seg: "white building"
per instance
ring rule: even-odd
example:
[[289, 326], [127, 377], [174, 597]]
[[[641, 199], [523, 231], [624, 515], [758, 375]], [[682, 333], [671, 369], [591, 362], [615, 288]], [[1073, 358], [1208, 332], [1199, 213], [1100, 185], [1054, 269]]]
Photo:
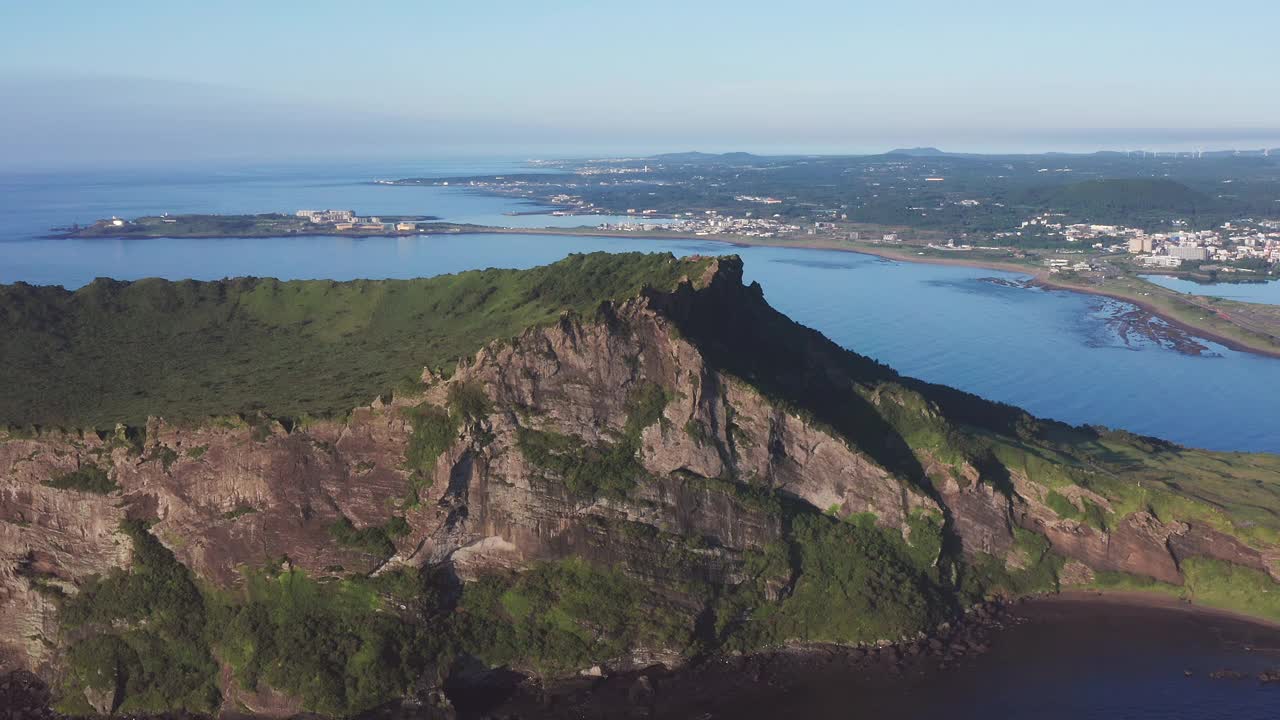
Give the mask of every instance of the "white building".
[[328, 209], [326, 210], [298, 210], [295, 216], [308, 219], [311, 223], [344, 223], [355, 222], [356, 216], [355, 211], [351, 210], [338, 210]]
[[1203, 247], [1187, 245], [1180, 245], [1178, 246], [1168, 246], [1168, 252], [1170, 256], [1182, 260], [1202, 261], [1207, 260], [1209, 256], [1208, 249]]
[[1150, 256], [1142, 256], [1137, 258], [1138, 262], [1144, 265], [1154, 267], [1177, 268], [1181, 266], [1183, 259], [1172, 256], [1158, 256], [1152, 255]]

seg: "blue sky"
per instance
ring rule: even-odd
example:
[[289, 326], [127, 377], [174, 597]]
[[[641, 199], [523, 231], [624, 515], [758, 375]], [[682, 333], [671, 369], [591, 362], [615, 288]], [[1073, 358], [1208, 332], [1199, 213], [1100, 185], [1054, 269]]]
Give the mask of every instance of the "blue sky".
[[961, 151], [1258, 145], [1280, 139], [1280, 93], [1276, 92], [1274, 43], [1280, 23], [1280, 3], [1246, 0], [1139, 2], [1124, 0], [1047, 3], [1001, 0], [888, 2], [717, 2], [394, 1], [346, 2], [136, 2], [9, 2], [0, 7], [0, 89], [18, 111], [0, 114], [5, 156], [34, 162], [118, 155], [172, 157], [307, 153], [326, 147], [340, 153], [493, 154], [529, 151], [633, 152], [682, 149], [838, 152], [871, 152], [899, 145], [935, 145]]

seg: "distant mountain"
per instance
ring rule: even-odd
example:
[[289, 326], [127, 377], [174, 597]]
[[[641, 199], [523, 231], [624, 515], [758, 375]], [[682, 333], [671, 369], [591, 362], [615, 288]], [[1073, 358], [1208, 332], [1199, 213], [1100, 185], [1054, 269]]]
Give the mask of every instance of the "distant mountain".
[[951, 154], [934, 147], [917, 147], [915, 148], [901, 148], [892, 150], [885, 154], [894, 155], [906, 155], [914, 157], [931, 157], [946, 156]]

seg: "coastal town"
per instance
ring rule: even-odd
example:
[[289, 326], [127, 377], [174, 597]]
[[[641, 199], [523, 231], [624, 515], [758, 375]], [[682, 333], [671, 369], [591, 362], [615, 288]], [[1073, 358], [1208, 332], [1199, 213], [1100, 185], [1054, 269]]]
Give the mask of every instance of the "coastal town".
[[[448, 192], [506, 197], [528, 206], [506, 213], [521, 220], [483, 225], [443, 221], [438, 217], [360, 214], [355, 209], [307, 208], [262, 215], [164, 215], [126, 220], [114, 217], [86, 227], [61, 228], [53, 237], [397, 237], [476, 233], [602, 236], [723, 241], [740, 244], [846, 250], [906, 261], [968, 265], [1026, 273], [1038, 284], [1119, 299], [1234, 347], [1280, 355], [1280, 313], [1277, 306], [1204, 297], [1163, 287], [1152, 276], [1167, 275], [1202, 283], [1264, 282], [1280, 272], [1280, 173], [1267, 164], [1224, 158], [1133, 158], [1104, 154], [1050, 158], [951, 156], [920, 149], [867, 157], [776, 157], [690, 153], [629, 159], [537, 163], [538, 173], [371, 180], [374, 185], [435, 187]], [[1231, 194], [1204, 188], [1206, 174]], [[1182, 172], [1195, 187], [1170, 179]], [[555, 216], [555, 222], [539, 223], [536, 215]]]
[[[550, 205], [557, 216], [582, 216], [582, 229], [608, 233], [893, 248], [917, 254], [983, 258], [1047, 268], [1050, 273], [1174, 273], [1242, 280], [1274, 276], [1280, 269], [1280, 210], [1269, 190], [1280, 178], [1270, 166], [1231, 156], [1131, 154], [978, 159], [921, 148], [864, 157], [768, 157], [746, 154], [677, 153], [650, 157], [538, 162], [539, 173], [451, 178], [410, 178], [380, 182], [397, 185], [432, 185]], [[1224, 191], [1195, 188], [1173, 179], [1182, 175], [1200, 181], [1208, 173]]]
[[[1052, 235], [1064, 241], [1056, 247], [1043, 248], [1044, 264], [1051, 272], [1099, 270], [1098, 258], [1123, 259], [1136, 270], [1191, 270], [1255, 276], [1280, 262], [1280, 220], [1224, 222], [1220, 228], [1204, 230], [1178, 229], [1167, 232], [1151, 232], [1139, 227], [1086, 223], [1065, 223], [1059, 213], [1041, 213], [1021, 223], [1017, 230], [994, 233], [990, 239], [996, 242], [1025, 234]], [[812, 237], [908, 247], [917, 243], [931, 250], [946, 252], [984, 251], [991, 252], [1009, 251], [1009, 244], [977, 244], [949, 237], [945, 242], [913, 238], [910, 230], [895, 232], [870, 232], [843, 221], [814, 221], [805, 225], [783, 221], [780, 216], [756, 216], [751, 210], [737, 216], [713, 210], [686, 212], [669, 219], [656, 219], [654, 210], [626, 211], [637, 219], [599, 224], [596, 229], [609, 232], [666, 233], [765, 239], [780, 238], [802, 239]], [[577, 199], [559, 195], [559, 201], [571, 205]], [[775, 202], [766, 197], [759, 202]]]
[[782, 222], [775, 218], [755, 217], [749, 212], [741, 216], [724, 215], [714, 210], [707, 210], [697, 214], [690, 212], [660, 223], [642, 219], [636, 222], [603, 223], [596, 227], [602, 231], [621, 232], [637, 231], [642, 232], [664, 231], [683, 234], [690, 234], [698, 237], [727, 235], [760, 238], [775, 238], [790, 234], [798, 234], [803, 229], [799, 225]]
[[1043, 213], [1023, 222], [1018, 230], [1002, 235], [1020, 234], [1028, 229], [1057, 234], [1067, 242], [1101, 253], [1128, 253], [1136, 265], [1146, 268], [1178, 269], [1186, 265], [1194, 265], [1202, 271], [1216, 271], [1228, 273], [1257, 273], [1280, 261], [1280, 221], [1274, 220], [1225, 222], [1219, 228], [1204, 230], [1178, 229], [1168, 232], [1148, 232], [1140, 227], [1078, 223], [1068, 225], [1061, 221], [1061, 214]]

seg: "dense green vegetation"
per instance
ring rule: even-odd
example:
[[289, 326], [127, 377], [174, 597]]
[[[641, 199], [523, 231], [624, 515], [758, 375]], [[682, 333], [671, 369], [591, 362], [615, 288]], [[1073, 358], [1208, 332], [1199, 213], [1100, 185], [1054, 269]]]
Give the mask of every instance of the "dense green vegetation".
[[527, 460], [538, 469], [562, 481], [571, 494], [588, 499], [601, 495], [617, 499], [624, 498], [646, 473], [636, 458], [634, 446], [627, 442], [588, 444], [579, 438], [555, 432], [520, 428], [518, 436], [519, 449]]
[[1209, 197], [1172, 179], [1107, 179], [1091, 180], [1059, 187], [1029, 191], [1025, 194], [1027, 202], [1066, 213], [1070, 216], [1096, 222], [1127, 223], [1144, 226], [1153, 219], [1177, 217], [1195, 220], [1199, 215], [1210, 211], [1215, 206]]
[[[938, 574], [938, 555], [916, 554], [900, 534], [875, 527], [874, 522], [845, 522], [810, 511], [796, 515], [784, 544], [753, 557], [747, 568], [751, 579], [722, 596], [716, 618], [721, 641], [728, 647], [750, 649], [791, 640], [843, 642], [868, 642], [898, 639], [932, 626], [950, 616], [955, 603]], [[790, 587], [778, 602], [770, 602], [768, 586]], [[940, 534], [931, 540], [925, 537], [915, 538], [922, 548], [940, 548]]]
[[960, 577], [958, 587], [961, 597], [971, 601], [994, 595], [1013, 597], [1036, 593], [1057, 591], [1059, 585], [1059, 575], [1063, 565], [1063, 559], [1052, 551], [1046, 538], [1041, 535], [1019, 528], [1014, 528], [1016, 563], [1010, 563], [986, 554], [979, 554], [958, 568]]
[[1096, 571], [1093, 581], [1084, 586], [1095, 589], [1159, 594], [1189, 600], [1202, 605], [1218, 608], [1250, 616], [1280, 621], [1280, 595], [1277, 591], [1277, 584], [1265, 572], [1204, 557], [1191, 557], [1179, 564], [1184, 577], [1184, 584], [1179, 586], [1160, 582], [1148, 577], [1119, 572]]
[[214, 282], [144, 280], [128, 283], [100, 279], [73, 293], [56, 287], [0, 286], [0, 366], [0, 424], [112, 428], [118, 421], [141, 426], [150, 414], [176, 421], [200, 421], [210, 416], [265, 413], [278, 417], [340, 415], [404, 384], [414, 384], [424, 366], [448, 368], [492, 339], [514, 336], [529, 327], [554, 322], [566, 309], [590, 316], [603, 300], [635, 296], [644, 285], [672, 288], [682, 276], [697, 277], [706, 261], [677, 261], [669, 255], [617, 254], [574, 255], [557, 263], [524, 271], [484, 270], [420, 280], [290, 281], [245, 278]]
[[1099, 530], [1106, 530], [1106, 512], [1095, 503], [1087, 499], [1081, 499], [1082, 510], [1068, 498], [1053, 489], [1047, 492], [1046, 504], [1061, 517], [1075, 519]]
[[647, 476], [647, 472], [637, 458], [642, 430], [658, 421], [669, 399], [662, 387], [653, 383], [642, 383], [629, 394], [627, 402], [628, 414], [621, 437], [615, 442], [588, 443], [579, 438], [552, 431], [520, 427], [517, 438], [520, 451], [532, 465], [562, 482], [571, 494], [582, 498], [609, 497], [616, 499], [625, 498], [638, 482]]
[[435, 465], [438, 458], [456, 440], [463, 425], [476, 423], [490, 412], [489, 402], [482, 388], [472, 384], [451, 384], [445, 409], [426, 403], [402, 411], [410, 423], [412, 431], [406, 451], [406, 467], [411, 471], [409, 496], [406, 501], [409, 506], [417, 506], [422, 489], [430, 486]]
[[76, 470], [55, 477], [44, 482], [47, 486], [59, 489], [67, 489], [103, 495], [108, 494], [118, 489], [118, 485], [109, 477], [107, 471], [95, 465], [84, 465]]
[[1176, 597], [1184, 597], [1185, 588], [1157, 581], [1152, 578], [1122, 572], [1110, 571], [1096, 571], [1093, 582], [1085, 585], [1086, 587], [1103, 590], [1152, 593], [1170, 595]]
[[692, 613], [661, 603], [645, 585], [615, 568], [597, 567], [572, 559], [554, 563], [542, 563], [515, 577], [491, 575], [465, 587], [459, 607], [459, 640], [491, 665], [514, 664], [530, 666], [546, 674], [564, 674], [608, 658], [618, 657], [631, 648], [647, 646], [682, 648], [691, 641]]
[[[298, 571], [250, 573], [243, 589], [231, 596], [201, 592], [184, 566], [137, 522], [128, 522], [121, 528], [133, 544], [133, 568], [87, 583], [78, 594], [63, 599], [60, 620], [64, 635], [76, 638], [67, 651], [68, 672], [60, 689], [62, 711], [74, 714], [91, 713], [82, 690], [119, 688], [119, 712], [146, 713], [180, 710], [211, 713], [220, 705], [215, 656], [231, 664], [238, 682], [250, 690], [263, 683], [298, 696], [309, 709], [337, 716], [352, 714], [402, 694], [419, 671], [435, 660], [439, 647], [427, 633], [386, 612], [386, 598], [395, 598], [397, 605], [427, 597], [416, 574], [395, 574], [382, 578], [319, 583]], [[402, 522], [381, 530], [393, 533], [408, 529]]]
[[1186, 581], [1187, 595], [1196, 602], [1274, 621], [1280, 621], [1280, 593], [1275, 582], [1264, 572], [1207, 558], [1187, 558], [1181, 566]]
[[213, 712], [221, 701], [216, 682], [217, 667], [208, 641], [206, 602], [187, 569], [137, 521], [127, 522], [121, 528], [133, 545], [133, 566], [128, 570], [88, 582], [76, 595], [65, 599], [59, 616], [65, 637], [77, 638], [68, 648], [68, 672], [62, 690], [64, 711], [75, 714], [88, 711], [82, 691], [86, 687], [96, 690], [118, 689], [121, 713], [154, 713], [181, 709], [196, 712]]
[[663, 419], [662, 415], [671, 398], [665, 388], [655, 382], [643, 382], [629, 392], [627, 398], [627, 417], [624, 429], [624, 439], [637, 444], [643, 430]]
[[381, 559], [389, 558], [396, 550], [393, 539], [408, 534], [410, 528], [403, 517], [394, 517], [381, 526], [368, 526], [361, 528], [356, 528], [349, 519], [344, 516], [329, 526], [330, 533], [338, 544]]
[[299, 571], [250, 574], [243, 592], [220, 603], [215, 610], [218, 652], [233, 668], [235, 680], [246, 689], [276, 688], [300, 699], [307, 709], [333, 716], [344, 716], [365, 710], [403, 694], [427, 661], [422, 652], [432, 649], [422, 631], [395, 614], [383, 611], [389, 606], [385, 598], [395, 598], [397, 605], [417, 595], [418, 578], [414, 575], [319, 583]]
[[417, 505], [419, 499], [419, 493], [432, 482], [432, 474], [437, 458], [457, 439], [458, 425], [447, 409], [424, 403], [404, 411], [411, 425], [412, 431], [406, 451], [406, 466], [411, 470], [409, 506]]
[[66, 653], [69, 671], [61, 689], [61, 708], [68, 713], [91, 713], [82, 690], [120, 688], [120, 712], [213, 711], [219, 703], [214, 655], [231, 666], [235, 681], [248, 691], [270, 687], [298, 698], [308, 710], [334, 716], [349, 716], [403, 695], [423, 675], [444, 676], [460, 652], [475, 655], [494, 665], [511, 664], [560, 675], [642, 645], [681, 647], [691, 641], [692, 611], [664, 606], [646, 586], [615, 568], [601, 568], [576, 560], [539, 564], [519, 575], [489, 575], [459, 591], [447, 572], [399, 571], [376, 578], [318, 581], [297, 570], [250, 571], [240, 591], [202, 594], [183, 567], [138, 523], [125, 528], [135, 545], [134, 569], [87, 585], [79, 595], [64, 600], [61, 618], [64, 632], [79, 637]]

